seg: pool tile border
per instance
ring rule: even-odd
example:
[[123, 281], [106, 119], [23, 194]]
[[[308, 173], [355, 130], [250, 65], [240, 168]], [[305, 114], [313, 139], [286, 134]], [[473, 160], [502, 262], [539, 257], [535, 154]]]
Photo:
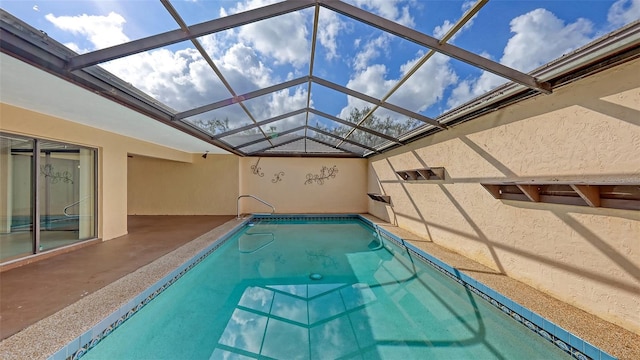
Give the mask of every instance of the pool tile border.
[[579, 360], [613, 360], [618, 359], [603, 350], [591, 344], [541, 316], [533, 311], [521, 305], [492, 289], [479, 281], [434, 257], [379, 226], [361, 216], [362, 220], [379, 231], [384, 238], [400, 247], [410, 251], [410, 253], [460, 284], [509, 316], [519, 323], [559, 348], [566, 353]]
[[514, 319], [514, 320], [558, 347], [566, 353], [579, 360], [616, 360], [611, 355], [546, 319], [451, 266], [432, 256], [377, 225], [367, 218], [357, 214], [323, 214], [319, 215], [255, 215], [246, 219], [186, 262], [101, 321], [91, 329], [87, 331], [50, 356], [47, 360], [77, 360], [157, 296], [230, 239], [245, 224], [260, 221], [274, 222], [299, 220], [306, 221], [330, 221], [359, 219], [378, 231], [381, 236], [402, 248], [466, 288]]

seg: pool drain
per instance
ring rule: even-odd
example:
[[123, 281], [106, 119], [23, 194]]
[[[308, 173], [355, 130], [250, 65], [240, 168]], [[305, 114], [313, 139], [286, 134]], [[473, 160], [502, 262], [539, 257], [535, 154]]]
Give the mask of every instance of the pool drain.
[[309, 275], [310, 279], [314, 280], [318, 280], [322, 279], [322, 275], [318, 273], [313, 273]]

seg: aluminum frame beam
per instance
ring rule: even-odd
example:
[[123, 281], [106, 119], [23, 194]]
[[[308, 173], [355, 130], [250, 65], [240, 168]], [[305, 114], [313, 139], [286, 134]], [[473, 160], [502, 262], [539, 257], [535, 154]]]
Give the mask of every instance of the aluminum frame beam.
[[334, 116], [312, 108], [309, 111], [309, 112], [319, 116], [325, 117], [329, 120], [351, 127], [351, 128], [367, 132], [373, 135], [380, 137], [398, 144], [402, 144], [398, 139], [385, 134], [362, 126], [358, 126], [356, 123], [352, 123]]
[[[431, 48], [427, 53], [418, 60], [402, 77], [381, 99], [381, 102], [385, 102], [404, 84], [437, 52]], [[461, 18], [451, 27], [439, 41], [440, 44], [447, 42], [451, 38], [489, 1], [487, 0], [478, 0], [472, 7], [465, 12]], [[368, 120], [378, 108], [377, 104], [358, 122], [358, 126], [360, 126]], [[344, 137], [346, 138], [350, 137], [354, 131], [352, 130]]]
[[[304, 140], [305, 142], [305, 151], [297, 152], [291, 152], [281, 153], [283, 154], [287, 154], [291, 156], [317, 157], [330, 158], [363, 158], [363, 155], [336, 147], [323, 141], [307, 137], [300, 137], [282, 144], [283, 146], [297, 141]], [[328, 147], [337, 149], [338, 151], [334, 152], [320, 153], [310, 152], [306, 152], [307, 142], [314, 142]], [[274, 148], [261, 150], [263, 152], [253, 152], [247, 155], [252, 156], [259, 156], [268, 157], [279, 156], [281, 155], [278, 151], [268, 152]]]
[[294, 111], [273, 117], [259, 122], [255, 124], [251, 124], [240, 127], [226, 132], [215, 135], [214, 138], [219, 139], [257, 127], [281, 120], [301, 114], [306, 113], [307, 109], [303, 108]]
[[130, 55], [191, 39], [234, 28], [254, 22], [271, 18], [307, 8], [315, 5], [317, 0], [298, 0], [277, 3], [197, 24], [188, 27], [186, 32], [181, 29], [170, 31], [99, 50], [76, 56], [69, 59], [66, 67], [67, 71], [72, 71]]
[[215, 110], [221, 108], [247, 100], [265, 95], [291, 87], [303, 84], [309, 81], [308, 76], [304, 76], [297, 79], [291, 80], [268, 87], [260, 89], [241, 95], [240, 95], [202, 106], [178, 113], [174, 116], [174, 120], [180, 120], [209, 111]]
[[[303, 130], [306, 126], [303, 125], [278, 133], [277, 137], [278, 137], [289, 134], [293, 132]], [[258, 139], [242, 144], [238, 145], [237, 148], [240, 148], [249, 146], [261, 143], [262, 142], [266, 140], [264, 139]], [[271, 148], [282, 145], [280, 144], [277, 145], [269, 143], [272, 145], [265, 148]], [[264, 150], [265, 149], [263, 149], [252, 152], [245, 152], [245, 154], [250, 154]], [[304, 136], [299, 137], [304, 139]]]
[[430, 118], [389, 103], [385, 103], [373, 97], [342, 86], [315, 76], [310, 79], [315, 83], [330, 88], [337, 91], [357, 98], [387, 109], [434, 126], [444, 129], [446, 129], [446, 126]]
[[[319, 133], [336, 139], [340, 141], [346, 142], [355, 146], [371, 151], [375, 153], [379, 153], [380, 152], [376, 149], [348, 139], [344, 139], [336, 135], [314, 127], [310, 125], [308, 129]], [[341, 149], [341, 150], [353, 153], [353, 152], [345, 149], [335, 144], [331, 145], [332, 144], [324, 143], [327, 145], [337, 148]], [[321, 141], [312, 137], [311, 137], [309, 138], [315, 141]]]
[[[316, 3], [314, 11], [314, 17], [312, 39], [311, 50], [309, 66], [309, 80], [307, 86], [307, 108], [311, 108], [311, 97], [312, 83], [310, 79], [313, 75], [313, 71], [315, 62], [315, 56], [317, 41], [318, 29], [320, 8]], [[307, 115], [305, 120], [305, 124], [308, 125], [309, 118], [309, 114], [307, 111]], [[305, 137], [306, 135], [306, 129], [305, 131]]]
[[[342, 153], [337, 152], [329, 153], [327, 154], [333, 155], [335, 156], [339, 154], [341, 156], [346, 156], [349, 154], [351, 154], [360, 158], [362, 158], [362, 155], [346, 149], [338, 147], [334, 145], [318, 139], [310, 137], [307, 137], [306, 140], [315, 142], [326, 146], [332, 148], [342, 151]], [[313, 130], [315, 129], [311, 128], [307, 130]]]
[[538, 81], [535, 77], [526, 74], [463, 49], [447, 43], [440, 43], [437, 39], [397, 23], [341, 1], [329, 0], [317, 0], [321, 6], [339, 13], [351, 18], [413, 42], [492, 73], [543, 93], [548, 94], [552, 92], [551, 83]]

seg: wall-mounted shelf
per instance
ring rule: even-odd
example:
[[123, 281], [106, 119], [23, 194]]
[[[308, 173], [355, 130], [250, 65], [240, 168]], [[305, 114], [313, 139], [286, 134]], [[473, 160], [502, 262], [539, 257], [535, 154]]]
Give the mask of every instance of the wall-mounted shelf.
[[366, 194], [373, 200], [376, 201], [385, 203], [390, 204], [390, 196], [381, 194], [371, 193]]
[[580, 184], [576, 183], [562, 184], [543, 183], [539, 184], [495, 183], [493, 184], [481, 184], [494, 198], [498, 199], [561, 204], [634, 210], [640, 210], [640, 184], [627, 185], [597, 184]]
[[444, 180], [445, 176], [445, 171], [444, 167], [433, 167], [429, 168], [406, 170], [401, 170], [396, 172], [400, 178], [406, 181], [432, 180]]

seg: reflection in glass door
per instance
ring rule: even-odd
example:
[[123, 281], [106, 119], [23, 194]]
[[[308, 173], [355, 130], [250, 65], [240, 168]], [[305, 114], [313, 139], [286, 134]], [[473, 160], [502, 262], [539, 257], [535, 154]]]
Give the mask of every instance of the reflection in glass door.
[[0, 133], [0, 263], [97, 237], [96, 214], [96, 150], [58, 142], [26, 138], [10, 134]]
[[40, 234], [38, 246], [39, 251], [55, 248], [83, 240], [95, 237], [94, 214], [94, 151], [77, 146], [49, 141], [40, 141], [39, 186]]
[[33, 239], [33, 179], [32, 175], [34, 146], [34, 140], [11, 135], [1, 134], [0, 139], [0, 262], [32, 254], [34, 250]]

